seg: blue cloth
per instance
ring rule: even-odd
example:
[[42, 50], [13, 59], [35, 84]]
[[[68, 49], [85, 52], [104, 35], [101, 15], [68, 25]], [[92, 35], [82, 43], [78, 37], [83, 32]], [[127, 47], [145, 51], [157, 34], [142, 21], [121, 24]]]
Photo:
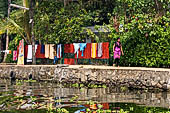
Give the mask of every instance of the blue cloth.
[[74, 53], [77, 53], [77, 57], [78, 59], [78, 54], [79, 52], [78, 51], [80, 47], [80, 43], [73, 43], [74, 47]]
[[82, 51], [82, 55], [80, 56], [85, 56], [83, 55], [84, 49], [85, 49], [87, 44], [85, 43], [80, 43], [80, 51]]
[[60, 44], [58, 45], [57, 46], [57, 58], [61, 58], [62, 50], [62, 45]]
[[54, 59], [53, 64], [56, 64], [57, 59], [58, 60], [56, 55], [55, 57], [54, 55]]
[[45, 45], [41, 45], [41, 49], [40, 53], [43, 54], [45, 54]]

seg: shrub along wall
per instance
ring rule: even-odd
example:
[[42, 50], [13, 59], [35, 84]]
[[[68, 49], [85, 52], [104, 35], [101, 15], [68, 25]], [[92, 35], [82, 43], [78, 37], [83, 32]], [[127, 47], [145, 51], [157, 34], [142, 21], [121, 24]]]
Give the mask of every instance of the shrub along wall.
[[147, 16], [137, 15], [129, 24], [125, 25], [125, 28], [129, 29], [126, 32], [122, 33], [121, 37], [123, 45], [125, 56], [122, 57], [121, 61], [121, 65], [124, 66], [137, 66], [156, 67], [170, 67], [170, 25], [169, 27], [170, 18], [166, 17], [162, 17], [161, 19], [157, 20], [152, 19]]

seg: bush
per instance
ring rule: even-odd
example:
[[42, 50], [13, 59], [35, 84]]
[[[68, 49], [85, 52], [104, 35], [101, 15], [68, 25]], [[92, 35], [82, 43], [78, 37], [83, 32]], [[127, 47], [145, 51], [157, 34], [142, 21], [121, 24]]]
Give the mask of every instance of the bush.
[[131, 23], [126, 24], [124, 27], [128, 30], [121, 35], [124, 51], [125, 57], [124, 55], [121, 59], [121, 65], [124, 66], [137, 66], [156, 67], [169, 67], [170, 65], [170, 28], [169, 24], [170, 20], [167, 15], [167, 17], [165, 17], [165, 16], [161, 18], [156, 20], [153, 17], [153, 19], [146, 15], [145, 16], [141, 15], [137, 15], [137, 20], [136, 18], [131, 21]]

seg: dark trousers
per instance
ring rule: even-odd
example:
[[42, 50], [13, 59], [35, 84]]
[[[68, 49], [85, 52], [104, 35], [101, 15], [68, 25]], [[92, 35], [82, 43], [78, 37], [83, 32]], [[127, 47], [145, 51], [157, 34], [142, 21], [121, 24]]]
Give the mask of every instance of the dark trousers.
[[116, 66], [119, 66], [119, 60], [121, 59], [117, 58], [116, 57], [115, 62]]

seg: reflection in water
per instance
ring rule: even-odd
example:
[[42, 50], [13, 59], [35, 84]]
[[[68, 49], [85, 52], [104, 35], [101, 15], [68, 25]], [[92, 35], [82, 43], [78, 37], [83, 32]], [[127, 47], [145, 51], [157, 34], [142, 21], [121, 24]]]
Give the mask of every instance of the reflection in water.
[[[26, 99], [21, 101], [21, 99], [17, 98], [13, 100], [14, 104], [12, 103], [13, 106], [10, 106], [10, 109], [14, 109], [16, 107], [14, 103], [18, 104], [19, 103], [20, 105], [18, 109], [23, 109], [28, 108], [33, 106], [31, 105], [35, 105], [34, 107], [37, 109], [41, 109], [47, 107], [45, 106], [50, 106], [50, 102], [56, 103], [52, 106], [54, 107], [73, 106], [77, 105], [78, 102], [81, 102], [81, 104], [85, 104], [87, 101], [92, 100], [96, 102], [103, 103], [114, 103], [118, 102], [129, 103], [136, 103], [142, 105], [158, 107], [164, 107], [169, 108], [170, 104], [170, 93], [168, 92], [160, 92], [156, 93], [134, 90], [136, 91], [125, 90], [123, 91], [119, 88], [68, 88], [64, 87], [60, 84], [40, 82], [31, 83], [27, 82], [23, 82], [19, 84], [15, 82], [10, 82], [6, 80], [1, 80], [0, 83], [0, 107], [1, 109], [5, 109], [3, 101], [4, 97], [7, 96], [24, 97]], [[36, 101], [32, 100], [36, 99]]]

